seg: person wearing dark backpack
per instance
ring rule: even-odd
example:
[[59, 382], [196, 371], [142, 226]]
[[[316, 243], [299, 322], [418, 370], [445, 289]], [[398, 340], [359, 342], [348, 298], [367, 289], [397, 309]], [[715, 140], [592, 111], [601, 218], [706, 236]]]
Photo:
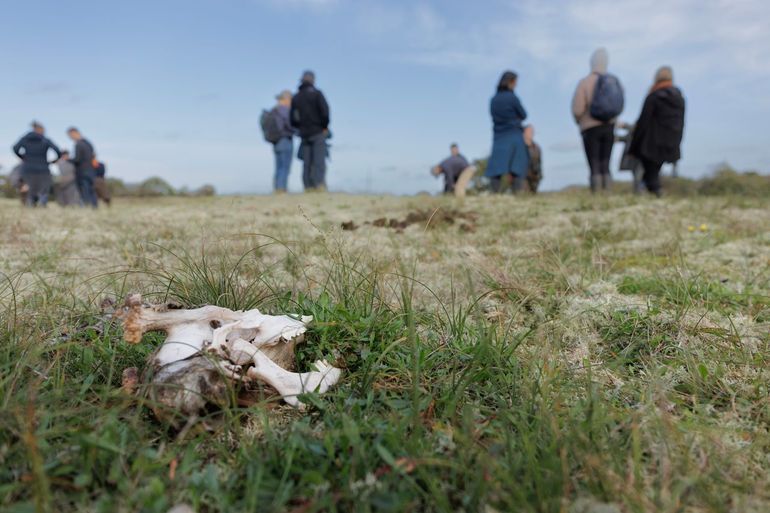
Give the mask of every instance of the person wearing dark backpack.
[[640, 160], [644, 169], [642, 180], [649, 192], [659, 197], [661, 196], [660, 170], [664, 162], [677, 163], [681, 156], [680, 147], [684, 128], [685, 100], [679, 88], [673, 85], [673, 70], [666, 65], [657, 70], [653, 86], [645, 100], [641, 113], [635, 127], [628, 152]]
[[590, 172], [590, 191], [595, 192], [600, 189], [607, 190], [612, 185], [609, 165], [614, 139], [614, 126], [617, 118], [623, 109], [624, 100], [622, 87], [618, 79], [607, 72], [608, 64], [608, 55], [606, 49], [600, 48], [593, 53], [590, 62], [591, 72], [578, 83], [572, 102], [572, 114], [580, 129]]
[[292, 100], [292, 92], [285, 90], [276, 96], [277, 103], [275, 107], [269, 111], [264, 111], [260, 121], [265, 139], [273, 145], [275, 159], [274, 192], [278, 194], [286, 193], [288, 189], [288, 181], [293, 155], [293, 140], [294, 130], [291, 125], [290, 118], [290, 108]]
[[303, 182], [306, 191], [326, 191], [326, 160], [328, 155], [327, 140], [330, 136], [329, 127], [330, 119], [329, 106], [322, 92], [315, 87], [315, 74], [311, 71], [306, 71], [302, 77], [298, 92], [294, 96], [291, 103], [290, 118], [292, 126], [297, 129], [302, 140]]

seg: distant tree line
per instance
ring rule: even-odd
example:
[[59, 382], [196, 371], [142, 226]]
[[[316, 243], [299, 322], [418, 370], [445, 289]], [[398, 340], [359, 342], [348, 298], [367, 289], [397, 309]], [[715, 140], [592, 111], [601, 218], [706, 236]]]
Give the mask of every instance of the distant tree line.
[[[169, 197], [173, 196], [190, 197], [197, 197], [212, 196], [216, 195], [216, 191], [213, 185], [207, 184], [195, 189], [184, 187], [176, 189], [163, 179], [159, 177], [151, 177], [139, 183], [126, 183], [122, 180], [113, 177], [107, 179], [107, 183], [110, 191], [113, 197]], [[7, 198], [13, 198], [18, 197], [18, 192], [11, 183], [7, 175], [0, 175], [0, 196]]]

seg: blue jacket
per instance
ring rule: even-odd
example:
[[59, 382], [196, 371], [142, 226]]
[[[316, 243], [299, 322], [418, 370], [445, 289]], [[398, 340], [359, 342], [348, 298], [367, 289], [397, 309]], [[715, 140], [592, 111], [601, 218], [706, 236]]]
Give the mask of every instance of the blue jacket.
[[510, 90], [496, 92], [490, 103], [490, 110], [493, 120], [494, 132], [497, 133], [513, 130], [521, 130], [523, 121], [527, 116], [526, 112], [516, 94]]
[[13, 151], [23, 162], [22, 173], [50, 173], [48, 157], [48, 151], [53, 150], [57, 156], [57, 160], [61, 154], [59, 148], [43, 135], [37, 133], [33, 131], [24, 136], [13, 146]]

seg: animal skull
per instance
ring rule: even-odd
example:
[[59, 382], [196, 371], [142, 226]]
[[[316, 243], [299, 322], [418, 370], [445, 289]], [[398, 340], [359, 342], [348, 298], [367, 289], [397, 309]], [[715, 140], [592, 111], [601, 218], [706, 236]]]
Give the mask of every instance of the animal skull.
[[273, 387], [288, 404], [299, 408], [303, 407], [297, 396], [304, 393], [316, 391], [324, 393], [339, 380], [342, 371], [323, 361], [316, 362], [314, 371], [302, 373], [291, 372], [294, 362], [294, 348], [296, 343], [303, 341], [307, 323], [312, 322], [312, 317], [273, 316], [262, 314], [258, 310], [236, 311], [215, 306], [207, 306], [195, 309], [178, 309], [168, 305], [149, 305], [143, 303], [140, 294], [130, 294], [115, 316], [123, 321], [124, 340], [133, 344], [140, 342], [143, 334], [149, 331], [164, 331], [167, 335], [166, 340], [150, 360], [150, 390], [154, 412], [161, 417], [168, 417], [164, 406], [187, 417], [196, 416], [208, 403], [227, 404], [229, 382], [261, 381]]

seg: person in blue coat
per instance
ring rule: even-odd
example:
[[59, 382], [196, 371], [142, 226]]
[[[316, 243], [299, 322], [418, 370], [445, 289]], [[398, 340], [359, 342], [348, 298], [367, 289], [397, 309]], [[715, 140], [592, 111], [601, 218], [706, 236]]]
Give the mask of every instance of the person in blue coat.
[[[44, 128], [39, 122], [32, 122], [32, 131], [23, 136], [13, 147], [13, 151], [22, 161], [21, 177], [29, 189], [26, 202], [27, 206], [46, 206], [52, 185], [52, 178], [49, 165], [59, 159], [61, 154], [59, 148], [46, 137]], [[54, 161], [48, 161], [49, 150], [56, 154]]]
[[490, 110], [493, 122], [493, 141], [492, 152], [487, 165], [485, 176], [490, 178], [492, 191], [502, 193], [508, 186], [502, 179], [511, 176], [514, 193], [522, 190], [529, 163], [528, 151], [524, 140], [522, 125], [527, 116], [526, 112], [514, 91], [517, 81], [517, 74], [511, 71], [505, 71], [501, 78], [495, 95], [490, 101]]

